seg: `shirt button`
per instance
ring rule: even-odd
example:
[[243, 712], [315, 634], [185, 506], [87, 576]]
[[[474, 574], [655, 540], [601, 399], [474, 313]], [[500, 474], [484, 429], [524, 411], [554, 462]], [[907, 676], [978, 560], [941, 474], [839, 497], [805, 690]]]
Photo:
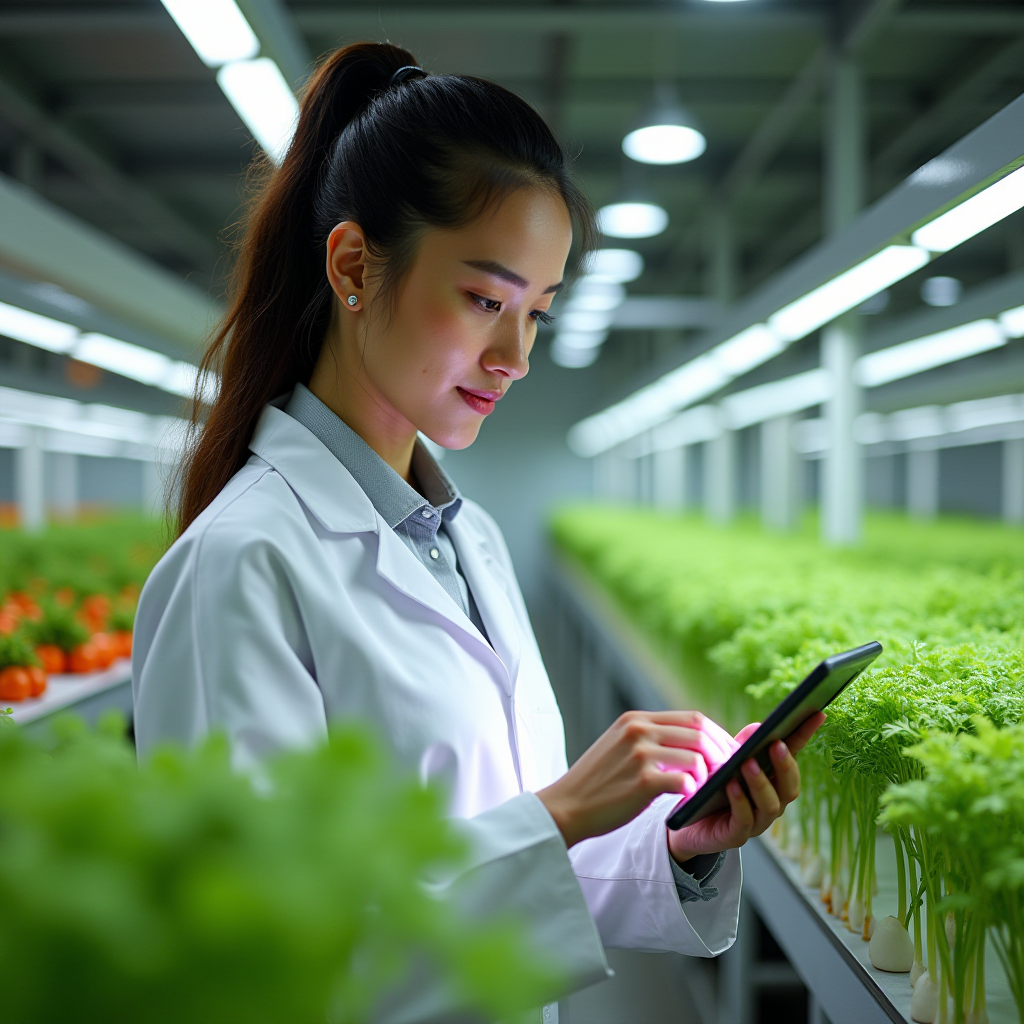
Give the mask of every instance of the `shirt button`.
[[433, 515], [432, 511], [424, 508], [421, 512], [422, 517], [425, 519], [431, 519]]
[[435, 547], [430, 549], [429, 554], [432, 559], [437, 560], [440, 554], [439, 550]]

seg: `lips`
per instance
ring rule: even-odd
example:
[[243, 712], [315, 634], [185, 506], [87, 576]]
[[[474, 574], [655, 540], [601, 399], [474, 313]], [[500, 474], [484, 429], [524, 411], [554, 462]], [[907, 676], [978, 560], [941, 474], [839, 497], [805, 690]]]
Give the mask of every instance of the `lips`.
[[468, 406], [480, 415], [486, 415], [493, 411], [496, 401], [500, 399], [503, 393], [500, 391], [480, 389], [469, 389], [457, 386], [457, 390]]

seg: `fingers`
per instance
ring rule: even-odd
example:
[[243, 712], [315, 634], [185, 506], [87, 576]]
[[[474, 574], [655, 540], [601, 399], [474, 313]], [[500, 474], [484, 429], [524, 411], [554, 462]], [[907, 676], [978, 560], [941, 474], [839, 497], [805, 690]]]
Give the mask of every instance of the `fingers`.
[[762, 819], [767, 819], [765, 827], [781, 813], [782, 807], [779, 795], [774, 786], [755, 759], [751, 759], [743, 764], [741, 770], [755, 808], [755, 824], [761, 824]]
[[651, 725], [651, 738], [661, 746], [666, 747], [686, 749], [700, 753], [706, 762], [709, 769], [713, 770], [729, 758], [710, 734], [703, 730], [665, 725]]
[[707, 762], [702, 754], [697, 751], [676, 747], [660, 746], [653, 755], [663, 770], [681, 769], [693, 777], [698, 786], [703, 785], [710, 773]]
[[680, 726], [689, 728], [706, 733], [721, 749], [727, 758], [735, 750], [737, 745], [728, 732], [710, 718], [697, 711], [654, 712], [649, 716], [651, 721], [659, 725]]
[[786, 739], [786, 744], [794, 755], [798, 753], [806, 744], [826, 719], [826, 715], [819, 710], [809, 718]]
[[731, 818], [730, 823], [730, 839], [737, 840], [736, 845], [741, 845], [749, 836], [755, 822], [755, 816], [753, 808], [742, 787], [736, 779], [732, 779], [726, 786], [726, 792], [730, 805]]
[[798, 766], [786, 744], [781, 741], [772, 744], [769, 753], [774, 769], [774, 786], [783, 808], [799, 796], [800, 790], [800, 775]]
[[738, 747], [744, 742], [759, 728], [761, 723], [755, 722], [747, 725], [736, 734], [735, 741]]

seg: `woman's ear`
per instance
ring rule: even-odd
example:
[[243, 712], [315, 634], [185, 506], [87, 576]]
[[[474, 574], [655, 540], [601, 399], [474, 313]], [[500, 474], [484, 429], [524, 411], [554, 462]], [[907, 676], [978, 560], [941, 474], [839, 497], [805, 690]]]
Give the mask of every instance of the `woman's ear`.
[[352, 312], [362, 310], [364, 301], [365, 257], [365, 236], [361, 227], [353, 221], [345, 221], [335, 226], [328, 237], [327, 246], [327, 276], [332, 289], [338, 297], [343, 308]]

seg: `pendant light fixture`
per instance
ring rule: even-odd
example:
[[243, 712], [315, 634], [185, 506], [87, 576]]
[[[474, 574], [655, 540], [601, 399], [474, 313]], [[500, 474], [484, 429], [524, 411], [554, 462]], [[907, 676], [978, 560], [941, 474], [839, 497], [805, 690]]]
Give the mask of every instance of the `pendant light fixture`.
[[622, 149], [626, 155], [637, 162], [659, 165], [677, 164], [691, 161], [703, 154], [706, 149], [706, 138], [699, 129], [693, 116], [680, 105], [671, 86], [662, 85], [657, 88], [654, 103], [642, 120], [641, 124], [626, 135], [622, 142]]

